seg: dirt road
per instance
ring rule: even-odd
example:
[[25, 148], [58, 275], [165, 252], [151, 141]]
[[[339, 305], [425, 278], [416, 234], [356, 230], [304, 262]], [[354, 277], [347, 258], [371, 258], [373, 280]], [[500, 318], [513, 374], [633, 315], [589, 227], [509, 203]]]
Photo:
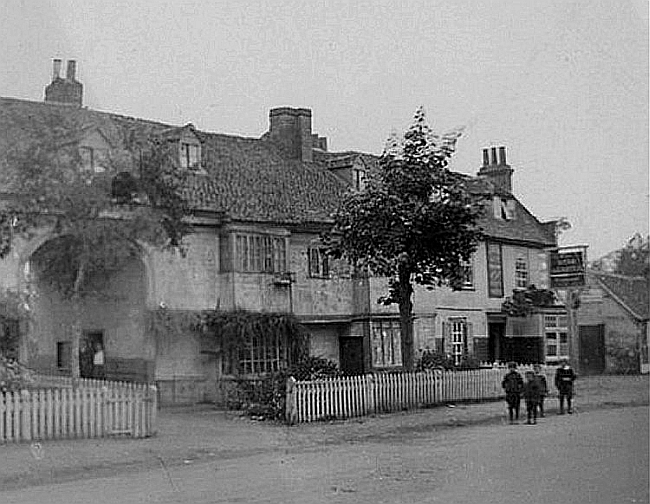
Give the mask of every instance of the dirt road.
[[648, 408], [644, 406], [590, 411], [570, 416], [548, 416], [536, 426], [491, 423], [458, 429], [440, 428], [371, 434], [357, 441], [352, 440], [315, 446], [303, 446], [225, 460], [191, 461], [183, 465], [158, 467], [137, 473], [28, 488], [0, 493], [0, 501], [7, 504], [22, 504], [39, 502], [75, 504], [91, 502], [95, 504], [148, 502], [157, 503], [278, 503], [404, 503], [427, 502], [499, 504], [564, 502], [575, 504], [648, 503]]

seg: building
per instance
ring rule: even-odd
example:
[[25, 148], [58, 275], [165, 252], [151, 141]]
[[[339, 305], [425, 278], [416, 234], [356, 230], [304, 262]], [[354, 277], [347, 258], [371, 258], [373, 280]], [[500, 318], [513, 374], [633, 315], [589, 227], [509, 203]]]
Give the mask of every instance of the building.
[[650, 369], [648, 362], [648, 351], [649, 333], [648, 324], [650, 305], [650, 285], [646, 277], [631, 277], [595, 270], [588, 270], [586, 286], [580, 293], [580, 304], [577, 314], [579, 333], [579, 355], [580, 369], [582, 373], [648, 373]]
[[[150, 249], [103, 285], [104, 297], [83, 302], [83, 330], [87, 342], [97, 342], [104, 346], [108, 378], [157, 381], [163, 403], [221, 399], [232, 369], [245, 369], [252, 374], [281, 366], [286, 360], [282, 341], [253, 342], [247, 355], [225, 355], [216, 341], [182, 323], [191, 314], [214, 309], [294, 314], [309, 330], [311, 354], [336, 361], [346, 373], [360, 373], [397, 368], [401, 365], [398, 307], [385, 307], [374, 302], [386, 289], [386, 279], [353, 276], [347, 266], [326, 256], [320, 243], [319, 234], [330, 227], [330, 216], [342, 194], [351, 187], [362, 191], [364, 173], [378, 158], [358, 152], [332, 153], [327, 150], [327, 140], [312, 132], [310, 109], [285, 107], [270, 110], [268, 131], [256, 139], [200, 131], [190, 124], [180, 127], [83, 108], [83, 86], [75, 80], [76, 63], [69, 61], [66, 79], [59, 77], [61, 62], [55, 59], [53, 81], [46, 89], [44, 102], [0, 98], [0, 150], [5, 151], [18, 144], [36, 142], [55, 124], [62, 142], [79, 153], [84, 169], [102, 174], [118, 159], [123, 172], [137, 174], [138, 144], [149, 137], [163, 138], [178, 148], [177, 169], [190, 171], [192, 203], [195, 210], [185, 258]], [[450, 355], [457, 363], [470, 355], [481, 361], [515, 360], [553, 362], [566, 353], [566, 315], [560, 304], [539, 307], [527, 317], [509, 317], [502, 310], [503, 301], [517, 289], [548, 286], [547, 250], [556, 245], [554, 222], [541, 223], [512, 194], [512, 168], [507, 164], [505, 147], [486, 149], [476, 178], [467, 179], [473, 190], [489, 196], [483, 225], [487, 238], [467, 265], [465, 285], [461, 291], [416, 289], [414, 300], [415, 350], [436, 350]], [[70, 325], [72, 307], [49, 287], [39, 282], [30, 267], [33, 256], [54, 237], [46, 231], [30, 240], [16, 239], [12, 253], [0, 263], [3, 290], [37, 292], [29, 301], [30, 321], [21, 332], [20, 359], [41, 372], [69, 373], [71, 360]]]

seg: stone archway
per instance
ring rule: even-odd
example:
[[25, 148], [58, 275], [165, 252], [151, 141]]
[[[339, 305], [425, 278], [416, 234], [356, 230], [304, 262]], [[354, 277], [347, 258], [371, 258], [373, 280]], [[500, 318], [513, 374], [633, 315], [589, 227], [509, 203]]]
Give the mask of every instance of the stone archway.
[[[32, 324], [28, 338], [27, 362], [32, 367], [44, 373], [68, 375], [72, 374], [75, 345], [72, 324], [77, 322], [81, 330], [78, 359], [82, 377], [104, 377], [115, 380], [146, 381], [152, 379], [155, 348], [147, 338], [146, 323], [146, 310], [149, 288], [146, 251], [142, 257], [134, 257], [122, 264], [119, 270], [89, 279], [88, 291], [75, 305], [58, 289], [38, 277], [39, 250], [57, 237], [40, 240], [39, 245], [25, 248], [23, 267], [26, 271], [23, 280], [36, 294], [33, 301]], [[97, 375], [98, 366], [93, 366], [92, 356], [88, 357], [88, 351], [93, 351], [98, 343], [104, 351], [104, 366], [102, 376]]]

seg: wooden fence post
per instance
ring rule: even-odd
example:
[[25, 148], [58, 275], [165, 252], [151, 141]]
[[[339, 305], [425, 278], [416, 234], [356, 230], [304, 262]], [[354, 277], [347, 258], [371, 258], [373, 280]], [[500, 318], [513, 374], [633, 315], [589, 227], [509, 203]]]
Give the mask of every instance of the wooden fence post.
[[293, 425], [297, 419], [297, 409], [296, 386], [296, 380], [292, 375], [287, 379], [286, 390], [286, 396], [285, 417], [286, 421], [289, 425]]

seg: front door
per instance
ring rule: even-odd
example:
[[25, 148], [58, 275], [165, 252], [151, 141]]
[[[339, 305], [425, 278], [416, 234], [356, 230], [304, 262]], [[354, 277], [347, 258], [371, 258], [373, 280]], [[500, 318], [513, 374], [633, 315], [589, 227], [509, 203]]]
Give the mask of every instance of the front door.
[[363, 338], [359, 337], [339, 337], [340, 363], [340, 368], [343, 373], [347, 375], [360, 375], [364, 373], [363, 358]]
[[580, 372], [584, 374], [600, 374], [604, 372], [605, 368], [605, 354], [604, 331], [604, 325], [581, 325], [579, 328], [580, 348], [579, 346], [580, 368]]
[[504, 361], [510, 358], [506, 355], [505, 340], [505, 322], [488, 322], [488, 356], [490, 362], [495, 362]]

